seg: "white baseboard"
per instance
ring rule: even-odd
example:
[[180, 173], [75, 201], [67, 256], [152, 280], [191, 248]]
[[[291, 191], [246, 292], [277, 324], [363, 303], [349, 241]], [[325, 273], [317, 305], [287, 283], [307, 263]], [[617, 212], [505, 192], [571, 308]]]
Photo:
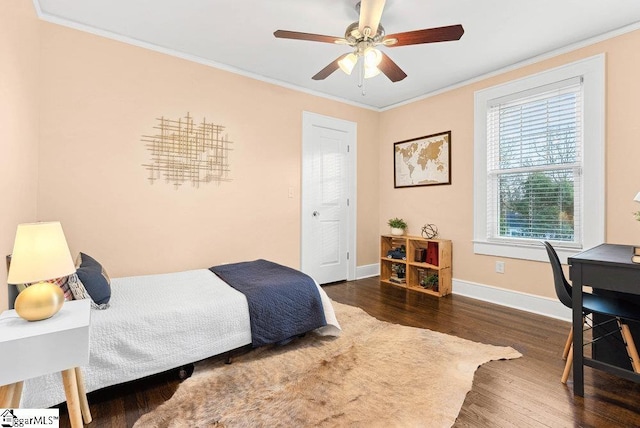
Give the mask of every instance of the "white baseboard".
[[356, 267], [356, 278], [361, 279], [376, 276], [378, 276], [380, 272], [380, 266], [378, 262], [374, 264], [366, 265]]
[[[556, 299], [539, 296], [472, 282], [463, 280], [453, 279], [453, 294], [464, 296], [491, 303], [566, 321], [571, 321], [571, 310]], [[378, 263], [356, 267], [356, 274], [357, 279], [367, 278], [379, 275], [380, 267]]]
[[461, 280], [453, 279], [453, 294], [460, 295], [508, 307], [567, 321], [571, 321], [571, 310], [562, 304], [559, 300], [495, 287]]

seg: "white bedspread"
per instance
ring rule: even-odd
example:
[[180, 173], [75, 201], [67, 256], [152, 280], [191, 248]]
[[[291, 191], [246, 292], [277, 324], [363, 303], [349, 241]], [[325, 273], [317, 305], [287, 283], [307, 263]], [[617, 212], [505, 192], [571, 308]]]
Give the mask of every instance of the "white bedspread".
[[[244, 295], [229, 286], [209, 270], [202, 269], [175, 273], [118, 278], [112, 278], [112, 294], [108, 310], [91, 310], [90, 343], [90, 360], [88, 366], [82, 368], [88, 392], [161, 372], [235, 349], [251, 343], [251, 337], [248, 307]], [[25, 381], [21, 408], [45, 408], [65, 401], [60, 374], [56, 373]], [[325, 315], [328, 325], [318, 330], [318, 334], [337, 335], [341, 332], [330, 300], [322, 288], [318, 287], [325, 310]]]

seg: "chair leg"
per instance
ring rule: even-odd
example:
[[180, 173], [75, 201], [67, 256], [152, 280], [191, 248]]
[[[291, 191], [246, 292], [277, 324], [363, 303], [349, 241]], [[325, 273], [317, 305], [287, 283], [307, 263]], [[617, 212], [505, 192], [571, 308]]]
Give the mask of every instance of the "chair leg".
[[639, 373], [640, 371], [640, 358], [628, 325], [622, 323], [618, 318], [618, 325], [619, 325], [624, 343], [633, 368], [634, 372]]
[[570, 348], [567, 354], [567, 357], [565, 366], [563, 374], [562, 373], [561, 383], [566, 384], [570, 373], [571, 371], [573, 360], [573, 345], [570, 345]]
[[573, 340], [573, 327], [571, 327], [568, 337], [566, 341], [565, 346], [563, 352], [563, 360], [566, 360]]

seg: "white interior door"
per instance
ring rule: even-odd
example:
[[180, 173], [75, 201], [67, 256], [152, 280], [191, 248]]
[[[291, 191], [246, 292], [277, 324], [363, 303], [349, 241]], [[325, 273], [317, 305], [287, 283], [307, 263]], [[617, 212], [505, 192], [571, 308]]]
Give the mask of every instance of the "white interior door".
[[355, 278], [355, 201], [353, 195], [355, 187], [355, 157], [356, 123], [354, 123], [306, 112], [303, 113], [302, 195], [301, 270], [314, 278], [320, 284]]

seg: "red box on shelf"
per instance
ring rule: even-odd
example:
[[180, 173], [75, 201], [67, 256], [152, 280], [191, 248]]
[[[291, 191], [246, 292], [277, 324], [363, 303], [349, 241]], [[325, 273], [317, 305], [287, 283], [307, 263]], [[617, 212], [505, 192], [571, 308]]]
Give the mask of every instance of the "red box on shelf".
[[436, 266], [440, 265], [439, 264], [438, 255], [438, 243], [436, 242], [428, 242], [427, 245], [426, 259], [426, 263]]

